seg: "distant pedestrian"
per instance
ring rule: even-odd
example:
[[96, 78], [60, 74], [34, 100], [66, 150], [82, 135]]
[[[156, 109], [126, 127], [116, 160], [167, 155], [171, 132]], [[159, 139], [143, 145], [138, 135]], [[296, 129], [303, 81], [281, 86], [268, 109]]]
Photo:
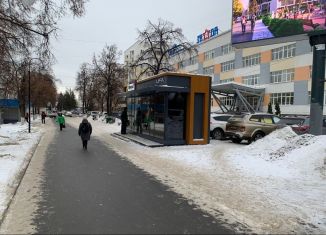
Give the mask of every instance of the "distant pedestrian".
[[251, 23], [251, 31], [254, 31], [255, 24], [256, 20], [256, 16], [253, 14], [251, 17], [250, 21]]
[[246, 29], [247, 20], [246, 16], [242, 16], [241, 23], [242, 28], [242, 32], [245, 33]]
[[81, 138], [83, 146], [83, 149], [87, 150], [87, 144], [90, 139], [90, 137], [92, 133], [92, 127], [91, 125], [85, 117], [80, 124], [79, 128], [78, 133]]
[[59, 113], [57, 117], [57, 118], [56, 122], [59, 123], [60, 129], [61, 132], [64, 127], [65, 129], [65, 119], [63, 115], [61, 114], [63, 113]]
[[43, 111], [41, 114], [42, 124], [45, 124], [46, 113]]
[[128, 125], [128, 119], [127, 108], [125, 107], [120, 117], [121, 119], [121, 134], [126, 134], [126, 129]]
[[26, 113], [25, 116], [25, 120], [28, 124], [29, 120], [29, 113]]
[[140, 109], [141, 108], [137, 108], [136, 119], [137, 133], [142, 133], [142, 113]]

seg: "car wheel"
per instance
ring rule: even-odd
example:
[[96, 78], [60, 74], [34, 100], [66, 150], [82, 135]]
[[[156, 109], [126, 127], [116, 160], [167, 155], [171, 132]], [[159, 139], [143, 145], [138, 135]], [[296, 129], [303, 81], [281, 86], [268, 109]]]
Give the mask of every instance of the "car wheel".
[[252, 138], [252, 141], [256, 141], [263, 138], [265, 135], [263, 132], [257, 132], [257, 134], [256, 132]]
[[221, 140], [224, 139], [224, 134], [223, 130], [219, 129], [214, 129], [213, 134], [213, 138], [217, 140]]
[[242, 139], [238, 138], [232, 138], [232, 142], [235, 143], [239, 144], [240, 142], [241, 144]]

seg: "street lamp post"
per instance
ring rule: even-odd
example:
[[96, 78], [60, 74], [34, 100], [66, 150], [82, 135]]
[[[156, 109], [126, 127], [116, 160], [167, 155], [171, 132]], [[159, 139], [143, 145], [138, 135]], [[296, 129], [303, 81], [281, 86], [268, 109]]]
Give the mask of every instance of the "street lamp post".
[[28, 124], [28, 132], [31, 133], [31, 74], [30, 76], [31, 72], [31, 64], [32, 60], [38, 60], [43, 64], [42, 60], [38, 58], [31, 58], [30, 60], [29, 58], [28, 69], [29, 84], [28, 95], [28, 103], [29, 101], [28, 107], [29, 111], [28, 118], [29, 119], [28, 122], [29, 126]]

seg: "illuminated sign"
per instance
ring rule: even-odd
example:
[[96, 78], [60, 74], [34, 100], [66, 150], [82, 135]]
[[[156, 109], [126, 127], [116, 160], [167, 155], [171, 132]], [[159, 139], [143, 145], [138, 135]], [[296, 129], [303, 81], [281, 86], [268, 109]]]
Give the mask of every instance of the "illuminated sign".
[[[254, 42], [261, 40], [269, 39], [263, 45], [283, 42], [282, 37], [284, 38], [284, 42], [286, 42], [288, 36], [299, 36], [315, 30], [325, 30], [326, 28], [325, 19], [326, 15], [324, 6], [326, 1], [325, 0], [317, 1], [303, 1], [271, 0], [267, 1], [245, 0], [233, 0], [232, 29], [232, 43], [235, 44]], [[272, 39], [279, 39], [277, 40], [270, 40]]]
[[205, 41], [218, 35], [218, 28], [217, 26], [209, 30], [207, 29], [201, 34], [197, 36], [197, 42], [198, 44], [203, 42], [204, 41]]

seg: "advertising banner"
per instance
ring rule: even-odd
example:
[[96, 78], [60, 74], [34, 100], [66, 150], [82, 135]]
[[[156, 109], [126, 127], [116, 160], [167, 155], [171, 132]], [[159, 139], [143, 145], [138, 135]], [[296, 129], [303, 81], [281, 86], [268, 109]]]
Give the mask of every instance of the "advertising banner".
[[[264, 44], [268, 44], [273, 43], [273, 40], [267, 40], [265, 39], [281, 39], [288, 36], [302, 35], [315, 30], [325, 30], [326, 28], [325, 16], [326, 0], [233, 0], [232, 29], [232, 44], [238, 44], [252, 42], [256, 42], [261, 40], [266, 40]], [[278, 40], [278, 42], [282, 42], [282, 40]]]

